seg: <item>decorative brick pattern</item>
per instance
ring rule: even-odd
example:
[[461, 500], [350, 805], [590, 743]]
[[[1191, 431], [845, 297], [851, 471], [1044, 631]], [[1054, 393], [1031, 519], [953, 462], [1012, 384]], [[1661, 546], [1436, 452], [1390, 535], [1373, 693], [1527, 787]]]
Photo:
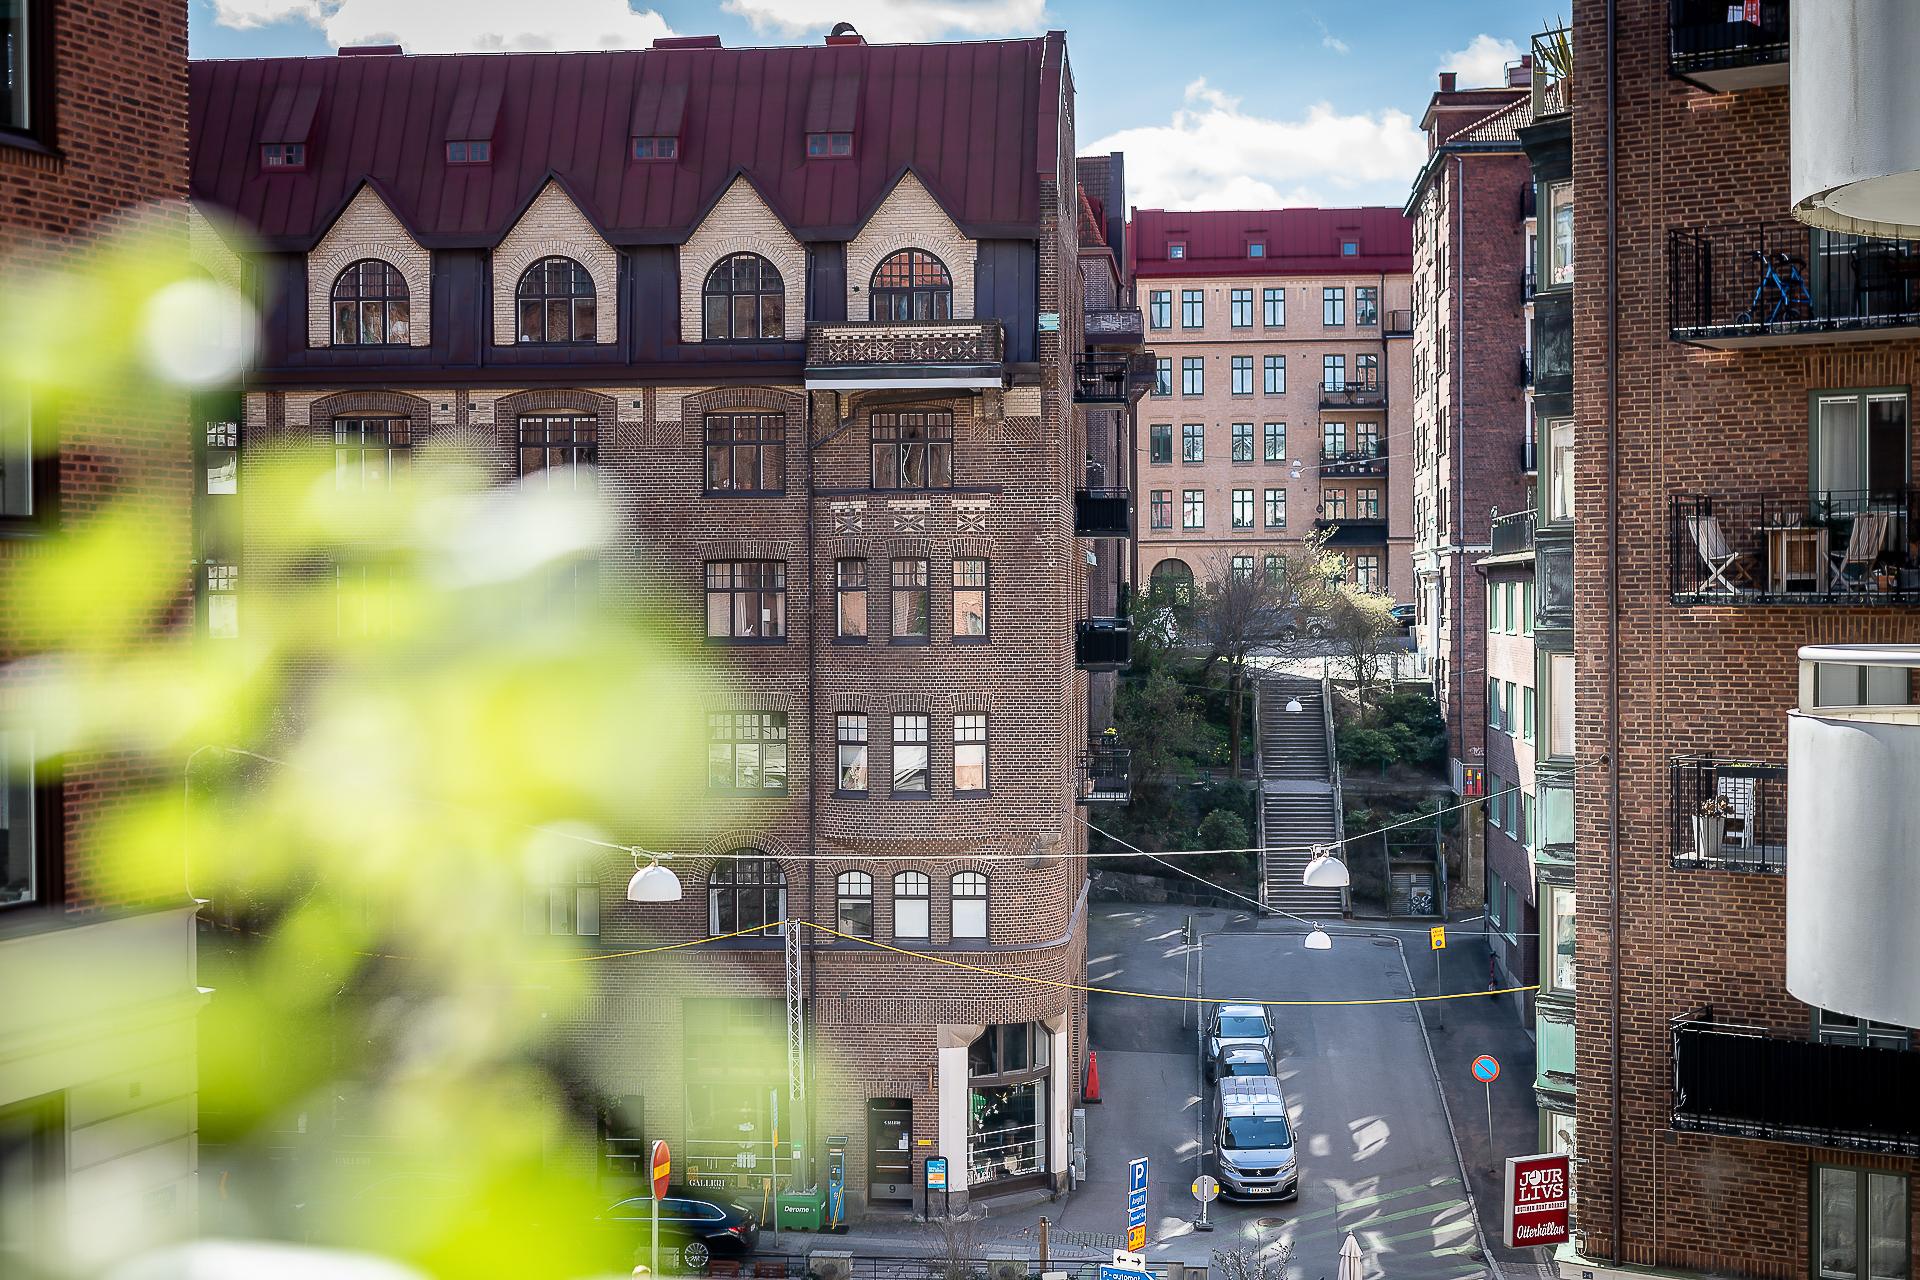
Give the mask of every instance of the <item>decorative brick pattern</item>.
[[784, 336], [791, 341], [804, 338], [807, 309], [806, 249], [771, 211], [745, 176], [736, 178], [680, 250], [681, 340], [687, 344], [703, 341], [702, 298], [705, 280], [713, 266], [728, 254], [751, 251], [767, 259], [779, 270], [784, 288]]
[[549, 182], [493, 252], [493, 341], [499, 345], [514, 345], [517, 331], [514, 303], [519, 279], [534, 261], [549, 256], [565, 256], [582, 264], [593, 282], [596, 301], [595, 339], [601, 345], [617, 341], [618, 304], [617, 300], [618, 256], [557, 182]]
[[974, 314], [975, 243], [967, 238], [912, 171], [905, 173], [846, 249], [849, 318], [866, 319], [870, 313], [867, 293], [875, 269], [888, 255], [903, 249], [918, 248], [934, 253], [952, 274], [953, 319], [971, 319]]
[[411, 235], [370, 185], [361, 188], [307, 257], [307, 308], [309, 345], [320, 349], [331, 345], [331, 291], [342, 269], [362, 259], [379, 259], [399, 270], [407, 285], [409, 346], [427, 346], [431, 337], [431, 255]]

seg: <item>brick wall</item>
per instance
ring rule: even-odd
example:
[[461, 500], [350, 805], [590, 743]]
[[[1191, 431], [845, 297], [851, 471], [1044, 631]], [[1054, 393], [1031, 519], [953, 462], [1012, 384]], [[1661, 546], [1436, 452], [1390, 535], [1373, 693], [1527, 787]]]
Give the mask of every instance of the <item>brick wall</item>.
[[[1796, 647], [1809, 642], [1920, 641], [1920, 613], [1832, 608], [1677, 608], [1668, 601], [1668, 502], [1675, 492], [1791, 491], [1807, 486], [1810, 389], [1854, 385], [1913, 385], [1920, 344], [1904, 339], [1723, 352], [1699, 350], [1669, 339], [1665, 247], [1668, 229], [1784, 218], [1788, 203], [1788, 93], [1784, 87], [1711, 95], [1667, 74], [1667, 6], [1658, 0], [1619, 3], [1618, 297], [1617, 409], [1611, 420], [1620, 484], [1610, 491], [1606, 245], [1605, 7], [1597, 0], [1575, 3], [1574, 165], [1576, 188], [1575, 398], [1578, 450], [1575, 590], [1579, 780], [1576, 795], [1579, 1135], [1577, 1228], [1588, 1256], [1727, 1274], [1772, 1277], [1807, 1275], [1810, 1164], [1872, 1165], [1920, 1178], [1920, 1162], [1673, 1132], [1669, 1019], [1709, 1004], [1724, 1019], [1808, 1033], [1813, 1012], [1784, 991], [1784, 884], [1779, 877], [1673, 868], [1668, 855], [1667, 762], [1676, 753], [1783, 762], [1787, 711], [1796, 702]], [[1620, 982], [1620, 1147], [1613, 1146], [1611, 982]], [[1619, 934], [1609, 932], [1611, 827], [1618, 819]], [[1618, 737], [1619, 808], [1614, 812], [1605, 757]], [[1620, 642], [1609, 637], [1610, 590], [1618, 589]], [[1621, 1177], [1621, 1237], [1613, 1237], [1615, 1169]], [[1617, 554], [1608, 520], [1618, 513]]]

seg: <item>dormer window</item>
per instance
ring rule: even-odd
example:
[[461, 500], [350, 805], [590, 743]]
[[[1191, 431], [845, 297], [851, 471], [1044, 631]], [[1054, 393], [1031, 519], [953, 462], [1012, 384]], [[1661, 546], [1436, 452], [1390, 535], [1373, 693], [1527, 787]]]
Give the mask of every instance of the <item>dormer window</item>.
[[447, 163], [452, 164], [486, 164], [490, 162], [490, 152], [491, 144], [489, 140], [473, 140], [469, 141], [448, 141], [447, 146]]
[[1185, 259], [1187, 246], [1184, 242], [1171, 242], [1168, 246], [1168, 259], [1173, 260]]
[[261, 158], [263, 169], [294, 170], [304, 169], [306, 164], [306, 152], [304, 143], [269, 143], [262, 146]]
[[1359, 246], [1357, 240], [1343, 240], [1341, 244], [1341, 256], [1346, 257], [1358, 256], [1359, 252]]
[[678, 137], [652, 135], [650, 136], [635, 136], [632, 140], [632, 157], [636, 160], [658, 160], [669, 161], [676, 160], [678, 155]]
[[806, 154], [808, 158], [837, 158], [850, 157], [853, 153], [853, 136], [851, 132], [823, 132], [806, 134]]
[[1259, 259], [1265, 257], [1265, 244], [1261, 241], [1249, 241], [1247, 248], [1247, 255], [1249, 259]]

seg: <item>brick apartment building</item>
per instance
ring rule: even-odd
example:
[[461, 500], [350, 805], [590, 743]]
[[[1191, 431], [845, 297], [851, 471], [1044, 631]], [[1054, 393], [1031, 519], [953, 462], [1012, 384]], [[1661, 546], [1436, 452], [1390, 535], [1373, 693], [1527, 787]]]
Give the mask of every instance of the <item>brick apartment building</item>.
[[[1422, 120], [1430, 151], [1404, 210], [1413, 223], [1413, 301], [1411, 461], [1417, 647], [1447, 724], [1453, 784], [1464, 796], [1484, 793], [1485, 591], [1474, 561], [1489, 550], [1492, 513], [1520, 511], [1530, 505], [1529, 339], [1526, 306], [1533, 280], [1529, 251], [1533, 212], [1529, 165], [1515, 134], [1530, 112], [1527, 63], [1511, 66], [1501, 86], [1459, 88], [1454, 73], [1443, 71]], [[1464, 858], [1456, 883], [1480, 889], [1479, 816], [1470, 810], [1463, 828]]]
[[1836, 164], [1872, 171], [1887, 147], [1913, 146], [1908, 93], [1920, 39], [1910, 7], [1845, 3], [1706, 3], [1580, 0], [1572, 10], [1573, 384], [1576, 513], [1572, 583], [1578, 682], [1573, 874], [1578, 896], [1574, 1037], [1540, 1040], [1541, 1064], [1578, 1080], [1575, 1246], [1561, 1257], [1568, 1278], [1694, 1274], [1850, 1278], [1913, 1276], [1920, 1229], [1920, 1081], [1915, 780], [1920, 774], [1913, 667], [1920, 662], [1920, 556], [1915, 545], [1913, 391], [1920, 374], [1920, 245], [1919, 224], [1904, 161], [1855, 222], [1833, 211], [1863, 207], [1839, 180], [1801, 182]]
[[1135, 448], [1143, 518], [1139, 524], [1140, 582], [1170, 593], [1296, 545], [1307, 532], [1326, 528], [1357, 586], [1400, 599], [1411, 598], [1410, 343], [1410, 224], [1396, 209], [1361, 208], [1219, 212], [1133, 211], [1129, 251], [1157, 362], [1155, 387], [1139, 409], [1144, 424]]
[[[152, 784], [124, 759], [70, 755], [58, 767], [36, 762], [32, 732], [11, 722], [0, 726], [0, 835], [0, 1186], [0, 1256], [29, 1268], [61, 1252], [88, 1271], [147, 1240], [190, 1233], [195, 1220], [195, 1022], [202, 998], [195, 985], [195, 925], [177, 870], [152, 887], [121, 877], [108, 889], [96, 833], [100, 817]], [[141, 209], [157, 229], [185, 230], [187, 6], [151, 0], [30, 1], [0, 10], [0, 297], [11, 299], [29, 272], [86, 258], [97, 237]], [[54, 403], [0, 382], [0, 557], [14, 564], [41, 553], [52, 534], [84, 524], [114, 501], [135, 501], [157, 516], [153, 538], [182, 527], [193, 492], [188, 396], [161, 388], [106, 389]], [[0, 623], [0, 660], [12, 660], [33, 643], [20, 610], [9, 607]], [[183, 537], [156, 548], [186, 564], [192, 554]]]
[[[1073, 87], [1064, 38], [878, 47], [843, 32], [814, 47], [727, 50], [706, 36], [611, 53], [424, 56], [348, 49], [338, 56], [193, 66], [193, 196], [260, 236], [252, 273], [269, 299], [264, 350], [243, 397], [240, 502], [250, 448], [290, 440], [363, 461], [432, 443], [457, 444], [504, 482], [556, 464], [591, 464], [622, 530], [599, 577], [605, 591], [673, 602], [686, 656], [709, 671], [709, 794], [633, 841], [673, 852], [684, 898], [664, 905], [627, 902], [624, 858], [553, 918], [612, 951], [798, 919], [981, 967], [960, 972], [801, 929], [607, 965], [577, 1033], [609, 1095], [603, 1136], [611, 1163], [664, 1136], [691, 1182], [759, 1189], [765, 1176], [802, 1185], [828, 1139], [844, 1140], [850, 1206], [911, 1203], [931, 1154], [950, 1157], [953, 1199], [1063, 1181], [1086, 1051], [1084, 996], [1018, 979], [1080, 980], [1085, 970], [1086, 874], [1076, 800], [1125, 784], [1089, 765], [1089, 672], [1125, 665], [1126, 404], [1146, 387], [1116, 251], [1124, 189], [1118, 157], [1082, 164], [1095, 192], [1075, 181]], [[806, 1107], [790, 1103], [787, 991], [803, 997]]]

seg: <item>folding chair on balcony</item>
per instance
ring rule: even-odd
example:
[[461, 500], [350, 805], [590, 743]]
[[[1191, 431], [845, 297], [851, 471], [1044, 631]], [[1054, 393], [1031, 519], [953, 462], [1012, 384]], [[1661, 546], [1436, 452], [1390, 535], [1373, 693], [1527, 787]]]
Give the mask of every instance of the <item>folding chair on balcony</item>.
[[1859, 512], [1855, 517], [1845, 551], [1830, 553], [1832, 569], [1830, 590], [1841, 593], [1864, 593], [1871, 589], [1873, 568], [1885, 549], [1892, 524], [1891, 514], [1883, 512]]
[[1742, 590], [1728, 574], [1736, 575], [1751, 590], [1753, 581], [1752, 572], [1745, 562], [1751, 558], [1748, 553], [1735, 551], [1728, 544], [1716, 516], [1709, 514], [1685, 516], [1686, 523], [1694, 545], [1705, 569], [1705, 574], [1698, 589], [1701, 594], [1713, 593], [1717, 587], [1730, 595], [1741, 594]]

